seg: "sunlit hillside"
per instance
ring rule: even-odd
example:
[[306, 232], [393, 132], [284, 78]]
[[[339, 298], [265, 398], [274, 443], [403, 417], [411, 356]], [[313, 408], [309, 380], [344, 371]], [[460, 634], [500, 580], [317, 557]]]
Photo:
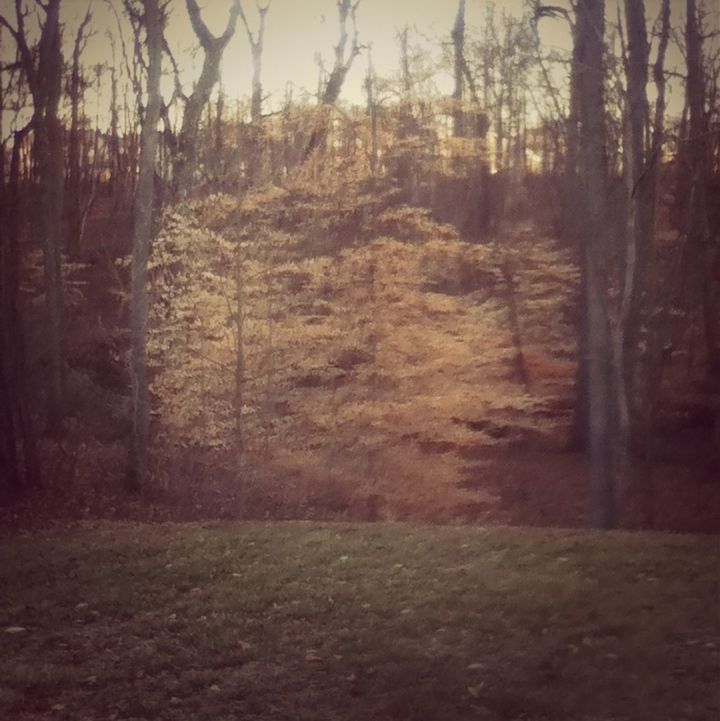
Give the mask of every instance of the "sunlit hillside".
[[[230, 516], [505, 521], [575, 525], [583, 522], [586, 510], [582, 500], [585, 468], [581, 458], [563, 452], [570, 443], [576, 362], [572, 315], [579, 277], [567, 250], [528, 220], [474, 243], [461, 240], [453, 227], [436, 223], [420, 208], [394, 206], [362, 212], [366, 198], [357, 182], [341, 185], [343, 210], [333, 206], [335, 195], [316, 189], [310, 213], [303, 182], [285, 189], [269, 188], [240, 201], [219, 195], [172, 211], [155, 245], [151, 345], [158, 473], [165, 490]], [[342, 220], [359, 209], [361, 221], [355, 226]]]

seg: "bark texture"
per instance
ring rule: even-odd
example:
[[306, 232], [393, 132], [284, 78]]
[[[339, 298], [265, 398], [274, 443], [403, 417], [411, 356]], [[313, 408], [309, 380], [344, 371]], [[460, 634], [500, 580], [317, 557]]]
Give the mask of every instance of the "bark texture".
[[588, 389], [590, 492], [590, 521], [597, 528], [613, 528], [616, 523], [616, 465], [617, 417], [613, 378], [612, 345], [607, 303], [607, 259], [606, 236], [607, 160], [604, 90], [604, 0], [580, 0], [576, 7], [576, 27], [574, 56], [578, 98], [579, 138], [579, 164], [583, 213], [587, 220], [583, 233], [584, 295], [583, 299], [586, 333], [586, 354]]

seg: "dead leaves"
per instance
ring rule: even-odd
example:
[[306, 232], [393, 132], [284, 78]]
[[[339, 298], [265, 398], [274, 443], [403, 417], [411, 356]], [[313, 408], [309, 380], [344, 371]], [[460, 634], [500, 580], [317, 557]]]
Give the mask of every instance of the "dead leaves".
[[317, 664], [322, 662], [323, 658], [317, 649], [311, 649], [313, 648], [307, 650], [304, 657], [305, 663], [310, 664]]

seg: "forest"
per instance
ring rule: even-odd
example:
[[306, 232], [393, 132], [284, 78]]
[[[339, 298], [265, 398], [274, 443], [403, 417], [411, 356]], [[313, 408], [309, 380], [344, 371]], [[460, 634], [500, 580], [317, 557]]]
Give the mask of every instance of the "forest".
[[[413, 520], [712, 531], [720, 516], [720, 132], [718, 8], [702, 2], [526, 4], [481, 3], [473, 26], [460, 0], [443, 35], [432, 38], [410, 23], [395, 29], [395, 66], [375, 69], [372, 26], [362, 25], [363, 1], [326, 2], [335, 45], [316, 49], [316, 88], [301, 91], [288, 83], [284, 95], [264, 90], [265, 40], [276, 15], [302, 12], [267, 2], [227, 2], [217, 30], [197, 2], [13, 2], [0, 14], [2, 144], [1, 483], [3, 518], [92, 517]], [[169, 22], [183, 13], [193, 62], [176, 49]], [[224, 52], [233, 36], [244, 37], [242, 64], [223, 65]], [[241, 73], [246, 88], [232, 98], [222, 78]], [[102, 56], [88, 47], [103, 31]], [[347, 85], [354, 65], [360, 87]]]
[[720, 7], [714, 0], [0, 0], [0, 718], [16, 721], [718, 721], [720, 697]]

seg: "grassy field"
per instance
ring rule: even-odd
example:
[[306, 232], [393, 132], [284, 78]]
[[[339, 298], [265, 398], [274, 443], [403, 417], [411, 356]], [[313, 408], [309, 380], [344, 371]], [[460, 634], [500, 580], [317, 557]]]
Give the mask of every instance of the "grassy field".
[[415, 720], [500, 719], [599, 721], [716, 721], [720, 716], [720, 615], [718, 539], [703, 537], [394, 525], [242, 524], [206, 525], [99, 525], [0, 541], [0, 720], [44, 719], [103, 720], [162, 719]]

